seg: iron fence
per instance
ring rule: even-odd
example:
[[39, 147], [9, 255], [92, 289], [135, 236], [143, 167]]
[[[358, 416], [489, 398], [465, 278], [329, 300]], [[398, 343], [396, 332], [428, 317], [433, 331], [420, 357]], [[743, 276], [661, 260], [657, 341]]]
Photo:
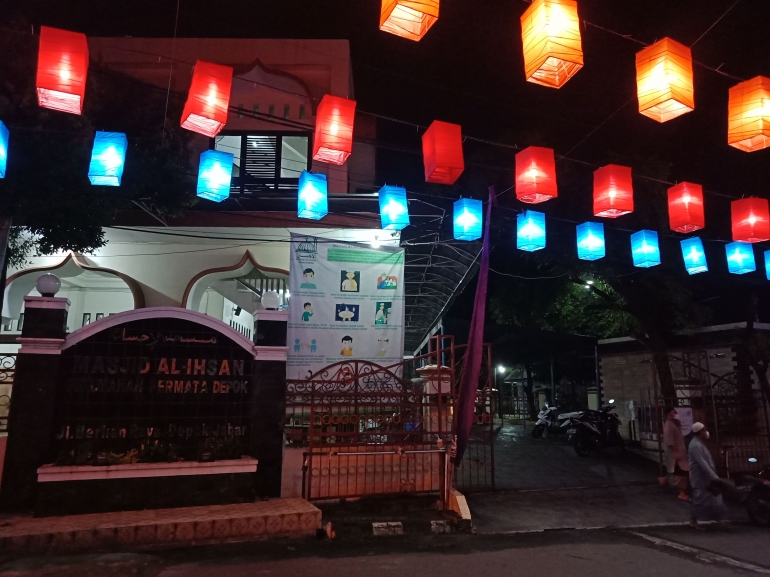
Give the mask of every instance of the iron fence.
[[[334, 499], [367, 495], [407, 492], [417, 493], [440, 492], [446, 487], [447, 452], [454, 436], [455, 393], [459, 384], [463, 347], [455, 347], [451, 336], [432, 337], [429, 354], [387, 367], [366, 361], [352, 360], [333, 364], [306, 380], [287, 380], [287, 418], [285, 427], [287, 447], [303, 448], [303, 495], [310, 500]], [[467, 455], [454, 477], [459, 487], [493, 486], [493, 394], [490, 378], [492, 374], [489, 350], [487, 345], [476, 403], [477, 423], [473, 427]]]

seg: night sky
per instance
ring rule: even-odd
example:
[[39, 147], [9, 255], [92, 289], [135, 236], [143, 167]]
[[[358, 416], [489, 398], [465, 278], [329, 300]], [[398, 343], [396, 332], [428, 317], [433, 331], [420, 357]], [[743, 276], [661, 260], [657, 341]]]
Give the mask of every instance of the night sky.
[[[739, 81], [695, 65], [695, 111], [661, 125], [637, 113], [634, 55], [643, 45], [588, 24], [581, 28], [585, 65], [560, 91], [525, 82], [519, 18], [529, 4], [523, 0], [442, 0], [439, 20], [419, 44], [378, 31], [380, 0], [180, 0], [178, 37], [311, 38], [348, 38], [351, 43], [356, 97], [359, 109], [426, 126], [436, 119], [462, 124], [464, 134], [522, 148], [536, 143], [594, 166], [560, 160], [559, 173], [569, 175], [571, 184], [555, 199], [539, 207], [550, 215], [575, 223], [591, 218], [591, 171], [610, 162], [639, 157], [636, 174], [645, 171], [638, 166], [665, 166], [670, 182], [686, 180], [702, 184], [706, 190], [707, 224], [702, 237], [729, 241], [729, 200], [746, 196], [770, 197], [770, 149], [746, 154], [726, 144], [728, 89]], [[467, 171], [453, 188], [425, 185], [419, 152], [421, 130], [387, 121], [378, 121], [378, 183], [402, 184], [412, 191], [485, 198], [487, 183], [504, 190], [512, 185], [514, 149], [465, 142]], [[578, 0], [580, 18], [648, 44], [666, 36], [691, 46], [736, 0]], [[80, 31], [92, 36], [173, 36], [177, 0], [133, 0], [129, 2], [29, 0], [16, 6], [17, 15], [38, 28], [42, 24]], [[694, 59], [743, 80], [770, 73], [770, 0], [740, 0], [693, 48]], [[639, 215], [624, 217], [616, 225], [638, 230], [642, 224], [666, 232], [664, 187], [653, 193], [638, 188], [636, 198]], [[658, 227], [643, 221], [644, 206], [652, 207], [662, 217]], [[504, 208], [522, 209], [511, 191], [498, 199]], [[574, 252], [574, 232], [565, 237], [569, 251]], [[386, 150], [389, 146], [410, 150], [413, 154]]]
[[[737, 82], [696, 65], [696, 110], [664, 125], [639, 115], [636, 108], [634, 54], [643, 46], [591, 26], [582, 29], [585, 67], [559, 91], [534, 85], [524, 81], [519, 18], [528, 5], [524, 0], [442, 0], [439, 21], [419, 44], [378, 31], [379, 0], [220, 0], [214, 1], [180, 0], [178, 37], [348, 38], [351, 42], [356, 95], [361, 109], [425, 125], [437, 118], [461, 124], [467, 135], [523, 146], [536, 142], [566, 153], [613, 112], [623, 107], [613, 118], [571, 153], [572, 157], [603, 165], [612, 151], [644, 154], [672, 163], [672, 179], [693, 181], [730, 195], [767, 195], [770, 188], [770, 150], [747, 154], [726, 145], [727, 89]], [[735, 0], [579, 0], [579, 17], [649, 44], [667, 35], [690, 46]], [[176, 0], [132, 0], [128, 2], [30, 0], [16, 5], [21, 15], [37, 27], [42, 24], [77, 30], [93, 36], [173, 36]], [[694, 47], [694, 58], [741, 79], [770, 74], [770, 1], [742, 0]], [[380, 123], [380, 136], [419, 149], [419, 134]], [[513, 163], [510, 152], [491, 163], [502, 169]], [[419, 172], [420, 158], [407, 159]], [[500, 150], [479, 152], [483, 155], [501, 154]]]

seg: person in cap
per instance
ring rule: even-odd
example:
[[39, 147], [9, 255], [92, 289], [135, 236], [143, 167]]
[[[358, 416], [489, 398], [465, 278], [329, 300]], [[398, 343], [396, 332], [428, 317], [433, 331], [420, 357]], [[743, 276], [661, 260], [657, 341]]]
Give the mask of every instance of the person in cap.
[[711, 453], [704, 442], [709, 439], [709, 431], [703, 423], [697, 422], [692, 425], [694, 436], [689, 446], [689, 477], [692, 490], [691, 515], [691, 526], [698, 527], [698, 521], [722, 521], [725, 516], [725, 507], [721, 494], [716, 494], [712, 491], [714, 487], [714, 482], [719, 480]]
[[[687, 492], [689, 465], [687, 451], [681, 429], [681, 425], [677, 418], [677, 410], [673, 407], [667, 407], [665, 411], [666, 420], [663, 426], [663, 442], [667, 465], [668, 480], [670, 485], [680, 490], [679, 499], [685, 500], [689, 499]], [[661, 482], [665, 483], [666, 479], [664, 477]]]

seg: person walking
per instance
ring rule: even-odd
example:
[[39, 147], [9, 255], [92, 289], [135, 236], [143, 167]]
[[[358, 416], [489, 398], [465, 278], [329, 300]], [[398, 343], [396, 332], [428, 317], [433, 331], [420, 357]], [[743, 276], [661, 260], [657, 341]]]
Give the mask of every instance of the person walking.
[[[666, 419], [663, 428], [663, 441], [667, 467], [667, 471], [670, 485], [680, 490], [678, 498], [682, 500], [689, 500], [687, 490], [688, 486], [689, 464], [687, 451], [681, 429], [681, 424], [677, 418], [677, 410], [673, 407], [669, 407], [664, 410]], [[662, 482], [665, 482], [665, 477]]]
[[725, 517], [725, 506], [721, 495], [715, 489], [715, 481], [719, 480], [711, 453], [704, 442], [709, 439], [709, 431], [703, 423], [697, 422], [692, 425], [694, 436], [689, 447], [689, 477], [692, 490], [691, 517], [690, 526], [697, 528], [699, 521], [722, 521]]

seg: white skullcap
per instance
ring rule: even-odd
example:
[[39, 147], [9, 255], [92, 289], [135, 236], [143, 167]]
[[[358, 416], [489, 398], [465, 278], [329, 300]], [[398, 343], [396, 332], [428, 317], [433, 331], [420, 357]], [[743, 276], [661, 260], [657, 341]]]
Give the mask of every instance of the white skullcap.
[[692, 430], [695, 434], [699, 432], [705, 427], [703, 423], [699, 422], [697, 422], [692, 425]]

